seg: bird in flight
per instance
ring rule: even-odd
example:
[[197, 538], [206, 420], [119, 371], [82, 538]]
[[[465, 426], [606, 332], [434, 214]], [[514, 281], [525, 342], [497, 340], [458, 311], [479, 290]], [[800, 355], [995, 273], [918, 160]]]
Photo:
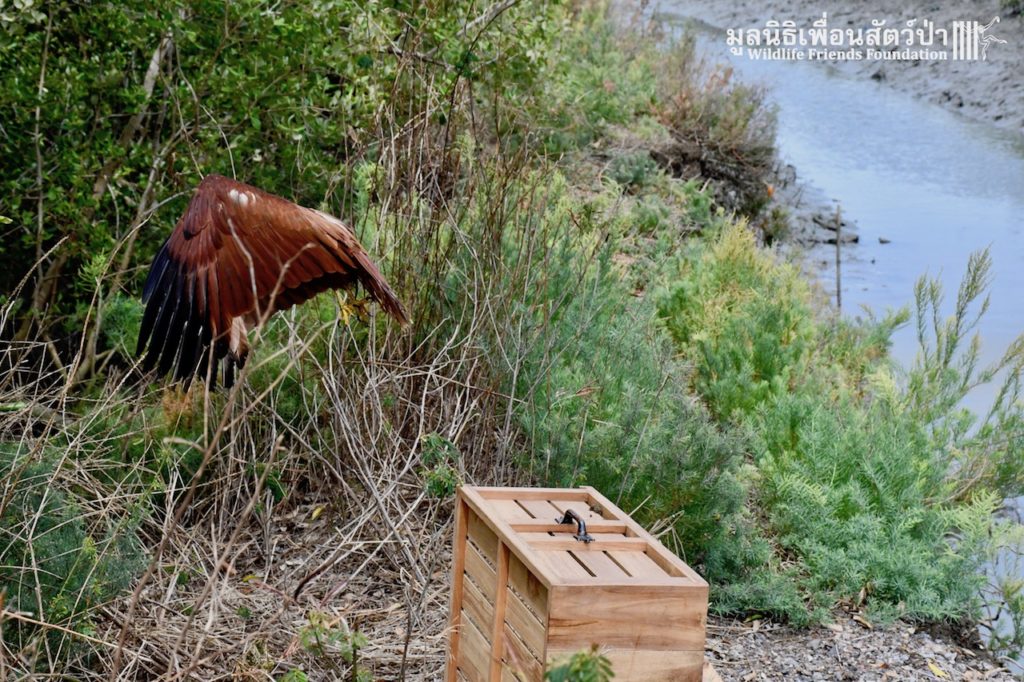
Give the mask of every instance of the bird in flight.
[[199, 185], [182, 217], [153, 260], [143, 292], [144, 311], [136, 353], [144, 353], [143, 368], [147, 372], [156, 367], [161, 377], [173, 369], [174, 378], [187, 386], [193, 377], [209, 375], [215, 384], [218, 364], [223, 361], [223, 381], [227, 387], [233, 385], [235, 369], [244, 366], [249, 350], [246, 334], [276, 312], [300, 304], [326, 290], [362, 286], [399, 324], [408, 325], [406, 313], [389, 285], [350, 229], [338, 219], [323, 212], [300, 206], [252, 186], [217, 175], [208, 175]]

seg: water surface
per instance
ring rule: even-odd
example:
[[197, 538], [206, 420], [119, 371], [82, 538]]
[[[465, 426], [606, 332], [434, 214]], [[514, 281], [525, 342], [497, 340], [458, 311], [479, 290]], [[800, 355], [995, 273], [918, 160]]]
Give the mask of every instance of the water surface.
[[[778, 112], [778, 148], [782, 160], [794, 165], [801, 180], [815, 186], [840, 205], [844, 216], [856, 222], [860, 245], [844, 246], [842, 276], [843, 313], [856, 316], [863, 305], [880, 312], [912, 303], [914, 283], [924, 273], [940, 279], [946, 292], [947, 312], [951, 310], [970, 253], [989, 247], [993, 260], [990, 310], [980, 323], [983, 359], [995, 361], [1024, 327], [1024, 140], [1018, 134], [975, 122], [874, 81], [846, 77], [822, 64], [787, 61], [761, 61], [732, 57], [725, 48], [724, 35], [703, 25], [702, 48], [730, 63], [743, 81], [765, 85]], [[918, 346], [912, 325], [896, 333], [892, 355], [905, 367], [913, 362]], [[834, 290], [834, 247], [811, 250], [813, 259], [830, 263], [820, 274], [827, 290]], [[995, 390], [989, 387], [971, 396], [967, 405], [979, 412], [988, 408]]]

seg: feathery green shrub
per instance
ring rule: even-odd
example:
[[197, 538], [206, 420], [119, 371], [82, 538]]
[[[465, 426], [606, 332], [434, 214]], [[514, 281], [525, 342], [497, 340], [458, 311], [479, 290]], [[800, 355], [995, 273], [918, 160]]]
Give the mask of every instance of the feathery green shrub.
[[565, 661], [556, 663], [546, 670], [544, 678], [546, 682], [608, 682], [615, 677], [609, 660], [599, 653], [596, 645], [589, 651], [581, 651], [574, 654]]
[[817, 331], [811, 306], [809, 288], [796, 268], [776, 261], [771, 254], [756, 248], [753, 234], [742, 222], [725, 225], [709, 246], [695, 246], [688, 257], [680, 258], [678, 271], [667, 275], [667, 284], [658, 299], [658, 313], [673, 338], [694, 362], [693, 384], [715, 414], [724, 419], [752, 413], [761, 405], [788, 392], [799, 374], [805, 370]]
[[[8, 610], [88, 634], [94, 610], [122, 592], [127, 587], [144, 560], [144, 552], [135, 533], [138, 519], [131, 517], [90, 518], [75, 502], [76, 493], [53, 486], [54, 468], [66, 464], [55, 450], [36, 452], [7, 443], [0, 443], [0, 592], [4, 592], [2, 602]], [[36, 646], [70, 646], [51, 630], [49, 644], [37, 643], [42, 632], [33, 625], [14, 619], [2, 624], [4, 639], [22, 648]]]
[[[687, 392], [688, 369], [678, 360], [649, 300], [632, 296], [612, 258], [617, 241], [606, 233], [597, 249], [595, 266], [582, 277], [558, 258], [545, 271], [546, 287], [535, 287], [530, 301], [538, 311], [535, 336], [527, 346], [527, 356], [517, 382], [517, 394], [530, 398], [517, 412], [528, 441], [526, 464], [546, 484], [560, 486], [593, 485], [644, 524], [667, 531], [667, 542], [692, 564], [709, 568], [717, 579], [737, 547], [746, 543], [747, 524], [742, 514], [746, 492], [741, 473], [745, 450], [745, 439], [728, 427], [719, 428]], [[601, 232], [601, 212], [568, 204], [561, 210], [586, 218], [577, 220], [582, 233]], [[553, 249], [564, 250], [565, 244], [554, 244]]]
[[[989, 261], [985, 254], [972, 257], [951, 317], [941, 317], [942, 293], [936, 282], [922, 278], [917, 287], [917, 323], [921, 349], [917, 364], [903, 375], [887, 362], [888, 335], [909, 316], [903, 311], [858, 324], [822, 320], [798, 271], [757, 247], [751, 233], [740, 223], [728, 226], [709, 244], [696, 244], [681, 258], [676, 281], [670, 281], [659, 298], [659, 314], [683, 353], [694, 362], [692, 385], [715, 413], [753, 434], [753, 460], [758, 468], [751, 498], [760, 510], [759, 529], [773, 543], [775, 554], [770, 574], [759, 568], [720, 592], [719, 608], [775, 612], [798, 622], [824, 618], [838, 601], [865, 607], [877, 618], [904, 617], [928, 621], [979, 618], [986, 579], [982, 571], [1015, 528], [996, 517], [1004, 497], [1021, 494], [1019, 382], [1024, 359], [1021, 342], [1016, 342], [994, 368], [978, 368], [979, 341], [967, 339], [984, 310]], [[994, 380], [1001, 371], [1006, 376], [992, 413], [980, 423], [959, 405], [971, 388]], [[784, 580], [800, 599], [772, 597], [768, 589]]]

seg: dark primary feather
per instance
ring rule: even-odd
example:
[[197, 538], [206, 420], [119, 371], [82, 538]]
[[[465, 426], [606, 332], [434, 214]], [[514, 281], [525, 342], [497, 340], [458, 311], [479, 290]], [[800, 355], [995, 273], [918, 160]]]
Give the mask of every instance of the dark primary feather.
[[251, 186], [211, 174], [200, 184], [181, 219], [154, 259], [143, 290], [144, 311], [136, 353], [144, 356], [143, 366], [147, 371], [156, 367], [161, 375], [172, 372], [175, 379], [188, 383], [195, 374], [216, 380], [217, 364], [223, 361], [223, 380], [227, 386], [233, 382], [235, 369], [245, 362], [245, 342], [235, 337], [236, 349], [230, 346], [231, 321], [240, 317], [250, 328], [275, 312], [302, 303], [323, 291], [361, 285], [380, 306], [403, 325], [409, 323], [405, 311], [385, 279], [353, 234], [341, 221], [315, 210], [304, 208]]

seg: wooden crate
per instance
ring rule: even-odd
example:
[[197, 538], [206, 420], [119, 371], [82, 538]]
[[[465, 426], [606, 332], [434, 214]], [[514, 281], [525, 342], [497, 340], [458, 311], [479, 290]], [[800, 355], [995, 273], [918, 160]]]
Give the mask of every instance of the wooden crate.
[[[705, 676], [703, 662], [708, 586], [704, 580], [595, 489], [489, 488], [464, 486], [459, 490], [454, 545], [450, 651], [447, 669], [447, 682], [541, 682], [545, 667], [595, 643], [611, 661], [617, 682], [646, 681], [700, 682]], [[578, 524], [561, 522], [569, 509], [583, 519], [592, 542], [577, 540]]]

